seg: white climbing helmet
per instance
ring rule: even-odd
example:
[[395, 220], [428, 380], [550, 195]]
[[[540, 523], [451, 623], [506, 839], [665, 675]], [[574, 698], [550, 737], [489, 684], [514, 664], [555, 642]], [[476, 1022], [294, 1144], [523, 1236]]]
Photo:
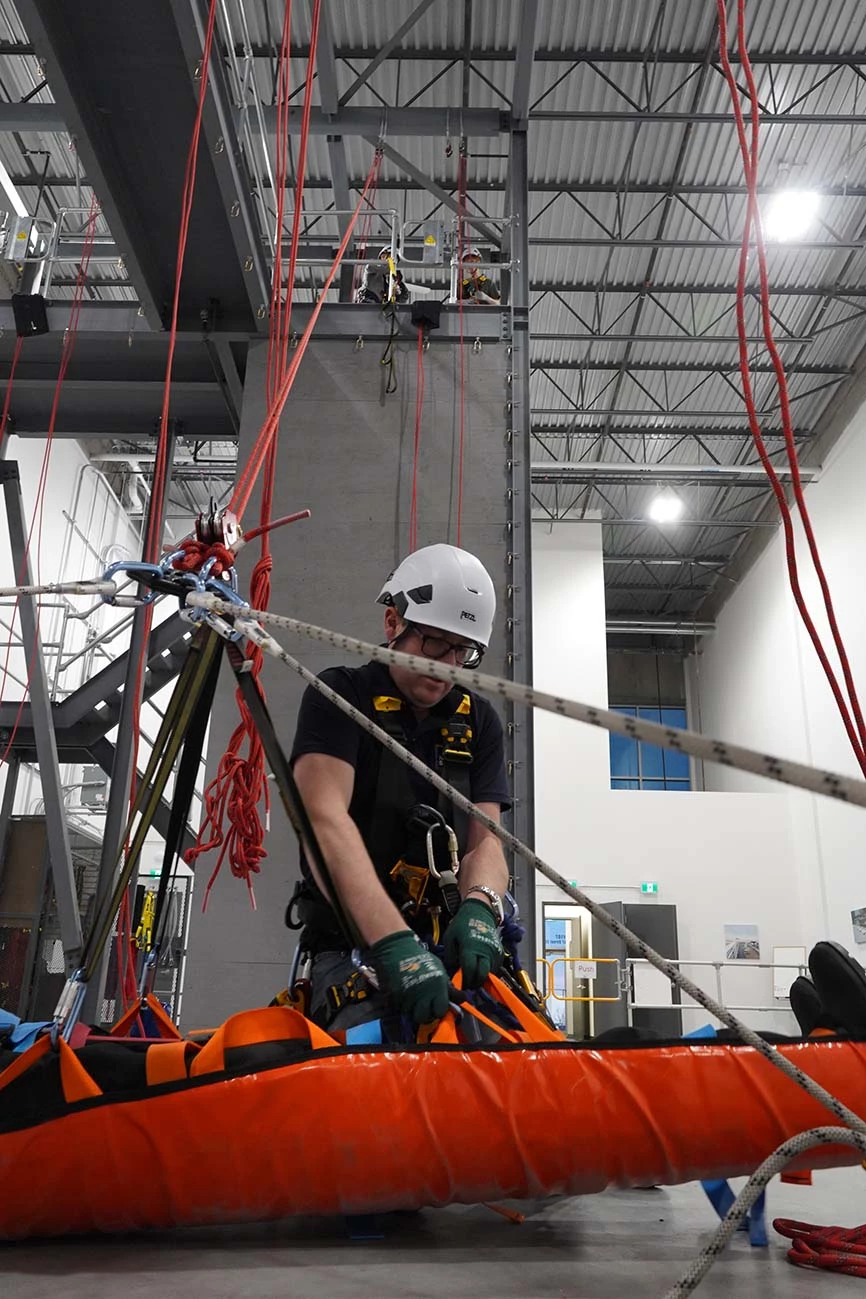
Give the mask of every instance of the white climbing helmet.
[[406, 558], [390, 576], [380, 592], [377, 602], [394, 608], [406, 621], [417, 622], [474, 641], [486, 649], [491, 639], [496, 606], [494, 586], [489, 574], [477, 557], [466, 551], [450, 545], [439, 543], [418, 550]]

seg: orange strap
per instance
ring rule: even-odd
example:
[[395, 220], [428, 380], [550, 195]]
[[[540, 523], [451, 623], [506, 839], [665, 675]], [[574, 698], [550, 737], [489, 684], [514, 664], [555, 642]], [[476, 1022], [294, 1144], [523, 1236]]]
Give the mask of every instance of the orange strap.
[[112, 1036], [123, 1037], [135, 1021], [143, 1008], [149, 1009], [153, 1015], [164, 1037], [170, 1040], [181, 1040], [181, 1035], [161, 1004], [152, 994], [148, 994], [143, 1001], [136, 1000], [123, 1015], [110, 1031]]
[[192, 1062], [189, 1076], [194, 1077], [213, 1072], [222, 1072], [225, 1068], [225, 1053], [228, 1049], [283, 1039], [306, 1039], [314, 1049], [330, 1048], [338, 1045], [335, 1040], [290, 1007], [274, 1006], [242, 1012], [229, 1018], [213, 1035]]
[[545, 1023], [541, 1017], [536, 1014], [495, 975], [490, 974], [485, 989], [510, 1011], [520, 1023], [525, 1034], [520, 1034], [520, 1039], [530, 1042], [551, 1041], [561, 1042], [567, 1040], [564, 1034]]
[[176, 1041], [156, 1043], [148, 1048], [146, 1056], [146, 1078], [148, 1086], [152, 1086], [186, 1079], [188, 1075], [187, 1062], [188, 1054], [198, 1054], [194, 1044], [180, 1040]]
[[[74, 1052], [61, 1037], [58, 1042], [61, 1084], [65, 1100], [70, 1104], [85, 1099], [102, 1095], [102, 1091], [92, 1079]], [[0, 1091], [7, 1087], [52, 1049], [50, 1036], [46, 1034], [39, 1039], [0, 1075]]]
[[[456, 1012], [450, 1010], [430, 1034], [419, 1034], [418, 1041], [428, 1041], [435, 1044], [451, 1044], [459, 1042]], [[515, 1042], [519, 1039], [511, 1032], [496, 1023], [468, 1002], [464, 1002], [461, 1009], [495, 1032], [508, 1042]], [[452, 980], [455, 988], [462, 991], [462, 971], [458, 970]]]
[[50, 1050], [50, 1039], [47, 1034], [37, 1039], [35, 1043], [20, 1055], [0, 1076], [0, 1092], [28, 1069]]

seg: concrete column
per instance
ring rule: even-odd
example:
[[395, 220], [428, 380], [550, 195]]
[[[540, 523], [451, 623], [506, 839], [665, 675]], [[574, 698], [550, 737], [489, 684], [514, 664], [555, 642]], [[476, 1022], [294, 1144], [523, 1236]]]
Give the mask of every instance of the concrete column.
[[[282, 421], [274, 514], [310, 507], [313, 518], [274, 534], [271, 609], [371, 640], [382, 639], [382, 609], [374, 603], [384, 579], [407, 550], [415, 415], [416, 348], [411, 342], [398, 347], [398, 393], [385, 398], [380, 349], [368, 343], [358, 352], [351, 339], [310, 344]], [[255, 883], [257, 911], [251, 911], [244, 886], [225, 869], [212, 891], [206, 914], [200, 907], [213, 859], [201, 858], [197, 870], [183, 1006], [184, 1024], [211, 1023], [242, 1008], [264, 1003], [285, 983], [295, 937], [284, 928], [283, 913], [299, 869], [295, 838], [275, 797], [265, 861]], [[502, 607], [506, 582], [506, 358], [504, 345], [486, 344], [478, 355], [472, 352], [471, 312], [467, 312], [463, 546], [479, 556], [491, 572]], [[418, 487], [419, 545], [456, 540], [457, 472], [459, 426], [459, 356], [457, 346], [434, 345], [424, 354], [425, 384]], [[269, 660], [262, 675], [269, 705], [286, 750], [291, 747], [302, 684], [294, 675]], [[243, 466], [265, 415], [265, 344], [251, 350], [246, 375], [239, 462]], [[226, 673], [214, 709], [209, 748], [208, 780], [212, 776], [238, 718], [231, 681]], [[287, 649], [316, 670], [344, 660], [309, 641], [277, 635]], [[498, 674], [504, 670], [505, 641], [501, 619], [485, 667]], [[240, 556], [241, 588], [246, 592], [257, 551], [253, 544]], [[258, 517], [258, 499], [253, 499], [245, 520], [249, 527]]]

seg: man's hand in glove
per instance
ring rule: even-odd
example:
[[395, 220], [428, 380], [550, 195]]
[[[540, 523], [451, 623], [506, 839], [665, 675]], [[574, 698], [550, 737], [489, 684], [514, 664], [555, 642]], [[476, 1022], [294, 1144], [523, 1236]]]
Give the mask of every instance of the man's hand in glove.
[[502, 966], [504, 955], [496, 918], [491, 908], [479, 899], [471, 897], [464, 901], [446, 929], [444, 944], [445, 961], [448, 967], [462, 970], [464, 989], [471, 990], [481, 987], [490, 973], [498, 973]]
[[414, 933], [407, 929], [389, 935], [373, 944], [370, 950], [371, 963], [379, 980], [381, 990], [390, 997], [399, 1013], [411, 1018], [417, 1026], [441, 1019], [447, 1013], [449, 1005], [449, 980], [442, 963], [423, 947]]

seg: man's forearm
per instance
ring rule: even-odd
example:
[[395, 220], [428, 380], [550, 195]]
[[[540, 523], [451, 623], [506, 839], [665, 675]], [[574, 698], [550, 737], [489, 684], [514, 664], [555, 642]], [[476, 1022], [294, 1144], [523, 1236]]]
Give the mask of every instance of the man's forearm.
[[[314, 819], [313, 826], [340, 901], [360, 932], [364, 944], [370, 945], [389, 934], [409, 927], [383, 888], [355, 824], [347, 814], [343, 816]], [[313, 874], [326, 896], [328, 891], [313, 868]]]
[[469, 852], [463, 857], [459, 874], [459, 882], [461, 894], [464, 898], [473, 886], [484, 885], [503, 895], [508, 888], [509, 873], [500, 842], [492, 835], [487, 835]]

